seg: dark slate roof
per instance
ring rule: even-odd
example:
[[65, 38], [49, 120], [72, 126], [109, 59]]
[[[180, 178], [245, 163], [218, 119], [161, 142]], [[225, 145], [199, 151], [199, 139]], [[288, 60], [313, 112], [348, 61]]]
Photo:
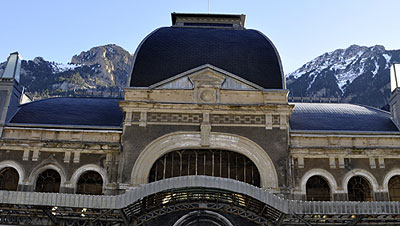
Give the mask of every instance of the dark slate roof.
[[120, 127], [122, 122], [123, 115], [117, 102], [123, 99], [103, 98], [75, 98], [61, 97], [59, 98], [52, 98], [31, 102], [20, 106], [18, 111], [9, 123], [38, 124], [47, 124], [61, 126], [89, 126]]
[[293, 130], [315, 130], [338, 131], [377, 131], [388, 132], [399, 131], [393, 122], [392, 122], [390, 113], [382, 110], [370, 107], [350, 104], [319, 103], [318, 103], [293, 103], [295, 106], [294, 111], [290, 118], [290, 128]]
[[210, 64], [240, 77], [267, 89], [280, 89], [284, 88], [282, 78], [283, 72], [281, 68], [280, 58], [273, 44], [261, 33], [255, 30], [244, 30], [201, 28], [165, 27], [156, 30], [143, 40], [143, 41], [136, 51], [134, 64], [130, 82], [130, 87], [146, 87], [192, 69], [206, 64]]

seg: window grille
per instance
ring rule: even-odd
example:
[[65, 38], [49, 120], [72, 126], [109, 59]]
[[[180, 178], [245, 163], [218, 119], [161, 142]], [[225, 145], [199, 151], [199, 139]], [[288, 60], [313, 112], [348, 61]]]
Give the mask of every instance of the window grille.
[[36, 183], [35, 191], [38, 192], [52, 192], [56, 193], [59, 192], [61, 180], [61, 177], [58, 172], [52, 169], [47, 169], [38, 176]]
[[159, 158], [153, 165], [150, 171], [149, 182], [151, 182], [173, 177], [192, 175], [203, 175], [227, 178], [229, 178], [245, 182], [256, 186], [260, 186], [260, 175], [254, 163], [250, 159], [243, 155], [232, 151], [207, 149], [189, 149], [185, 150], [179, 150], [168, 153]]
[[94, 171], [86, 171], [80, 176], [78, 181], [77, 184], [77, 188], [76, 193], [81, 194], [100, 195], [104, 192], [102, 191], [103, 187], [103, 182], [102, 178], [100, 174]]
[[372, 195], [372, 191], [369, 183], [367, 180], [360, 176], [353, 176], [349, 181], [347, 187], [348, 185], [348, 197], [349, 201], [371, 201], [373, 200]]
[[390, 201], [400, 201], [400, 176], [395, 176], [390, 179], [388, 184], [389, 192]]

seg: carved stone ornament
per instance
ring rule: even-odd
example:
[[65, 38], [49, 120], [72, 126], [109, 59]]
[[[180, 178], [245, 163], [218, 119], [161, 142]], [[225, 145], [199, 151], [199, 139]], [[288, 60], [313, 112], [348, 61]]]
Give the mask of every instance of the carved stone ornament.
[[213, 70], [207, 68], [193, 74], [189, 75], [189, 79], [193, 82], [194, 86], [194, 96], [196, 102], [207, 103], [214, 103], [218, 102], [219, 96], [219, 91], [225, 79], [225, 76]]
[[200, 102], [213, 103], [214, 103], [218, 100], [217, 99], [216, 89], [212, 89], [208, 88], [204, 89], [205, 88], [200, 88], [198, 89], [199, 97]]

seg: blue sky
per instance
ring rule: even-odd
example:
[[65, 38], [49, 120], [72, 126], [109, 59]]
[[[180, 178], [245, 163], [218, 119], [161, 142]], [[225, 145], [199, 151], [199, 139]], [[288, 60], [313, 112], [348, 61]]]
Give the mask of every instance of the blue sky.
[[[5, 61], [10, 52], [19, 51], [24, 59], [32, 59], [36, 56], [41, 56], [48, 60], [64, 63], [69, 62], [72, 56], [92, 47], [112, 43], [119, 45], [133, 53], [141, 40], [153, 30], [161, 26], [171, 26], [170, 12], [185, 12], [208, 13], [208, 0], [150, 0], [146, 1], [126, 0], [105, 1], [101, 0], [73, 0], [65, 1], [43, 0], [23, 0], [17, 1], [5, 0], [0, 2], [0, 61]], [[346, 48], [352, 44], [371, 46], [377, 44], [383, 45], [388, 49], [400, 49], [400, 17], [398, 13], [400, 6], [400, 0], [247, 0], [210, 0], [211, 13], [221, 13], [246, 14], [246, 27], [260, 30], [274, 42], [281, 56], [285, 72], [291, 72], [310, 60], [321, 54], [340, 48]]]

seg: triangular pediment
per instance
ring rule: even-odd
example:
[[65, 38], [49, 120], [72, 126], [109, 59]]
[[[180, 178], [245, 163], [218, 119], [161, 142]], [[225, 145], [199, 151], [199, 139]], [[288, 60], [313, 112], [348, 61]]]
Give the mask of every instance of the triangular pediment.
[[212, 65], [207, 64], [202, 66], [195, 68], [165, 80], [157, 83], [149, 87], [151, 89], [193, 89], [196, 87], [217, 87], [221, 89], [232, 90], [263, 90], [263, 88], [259, 86], [237, 76]]

